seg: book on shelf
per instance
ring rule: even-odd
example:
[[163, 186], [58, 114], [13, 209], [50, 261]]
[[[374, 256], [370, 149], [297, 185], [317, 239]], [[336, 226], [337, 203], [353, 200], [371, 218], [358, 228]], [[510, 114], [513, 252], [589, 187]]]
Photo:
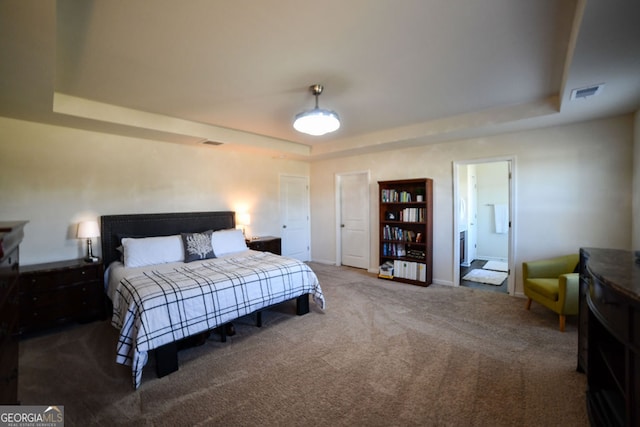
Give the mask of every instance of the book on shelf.
[[394, 240], [408, 242], [412, 242], [416, 241], [416, 233], [412, 230], [406, 230], [400, 227], [393, 226], [387, 225], [383, 226], [382, 232], [382, 236], [383, 240]]
[[407, 251], [405, 243], [383, 243], [382, 248], [382, 256], [389, 257], [389, 256], [396, 257], [402, 257], [407, 256]]
[[384, 203], [405, 203], [412, 202], [412, 196], [410, 192], [404, 190], [400, 191], [393, 189], [382, 189], [381, 192], [381, 201]]
[[424, 222], [425, 218], [425, 208], [418, 208], [408, 207], [401, 210], [399, 216], [399, 220], [405, 222]]

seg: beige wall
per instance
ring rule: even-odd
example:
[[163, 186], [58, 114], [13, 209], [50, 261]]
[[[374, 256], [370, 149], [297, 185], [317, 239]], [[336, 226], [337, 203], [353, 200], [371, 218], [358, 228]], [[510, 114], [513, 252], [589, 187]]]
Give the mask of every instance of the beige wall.
[[[311, 163], [312, 258], [324, 262], [335, 262], [335, 221], [334, 174], [367, 169], [372, 173], [370, 187], [372, 220], [371, 241], [377, 242], [377, 180], [429, 177], [434, 179], [434, 283], [452, 284], [453, 280], [453, 166], [454, 161], [511, 156], [515, 156], [515, 216], [513, 220], [515, 230], [516, 294], [521, 292], [521, 261], [578, 251], [581, 246], [593, 246], [631, 249], [632, 174], [633, 116], [627, 115], [622, 117], [448, 143]], [[371, 272], [377, 268], [378, 246], [371, 245]]]
[[278, 205], [279, 179], [280, 174], [309, 176], [309, 164], [304, 162], [273, 159], [267, 156], [228, 151], [223, 147], [189, 146], [116, 136], [33, 123], [4, 118], [0, 118], [0, 192], [1, 196], [0, 215], [1, 220], [29, 220], [21, 250], [21, 263], [27, 264], [75, 258], [84, 254], [84, 243], [74, 239], [77, 222], [108, 214], [184, 211], [224, 210], [249, 211], [253, 222], [247, 231], [253, 235], [279, 235]]
[[[632, 224], [637, 248], [640, 240], [639, 203], [640, 149], [632, 150], [639, 145], [640, 114], [578, 124], [311, 163], [285, 160], [210, 147], [178, 145], [97, 133], [0, 118], [0, 219], [26, 219], [30, 221], [22, 247], [23, 264], [74, 258], [83, 254], [84, 246], [73, 237], [78, 221], [104, 214], [206, 210], [248, 210], [252, 216], [251, 235], [279, 234], [278, 195], [280, 174], [311, 176], [312, 259], [322, 262], [335, 262], [335, 173], [367, 170], [371, 172], [372, 243], [377, 240], [377, 180], [428, 176], [434, 179], [434, 278], [436, 283], [451, 284], [453, 279], [453, 242], [452, 161], [515, 155], [516, 215], [514, 219], [517, 288], [520, 284], [521, 261], [577, 250], [581, 246], [632, 248]], [[378, 246], [371, 245], [371, 271], [377, 267]], [[632, 216], [632, 197], [636, 214]]]

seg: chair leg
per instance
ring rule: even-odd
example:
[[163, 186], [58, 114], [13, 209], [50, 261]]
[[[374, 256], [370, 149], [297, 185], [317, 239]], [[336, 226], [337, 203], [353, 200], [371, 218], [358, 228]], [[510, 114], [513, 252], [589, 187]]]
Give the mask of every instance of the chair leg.
[[532, 299], [530, 298], [528, 298], [526, 304], [525, 308], [527, 309], [525, 310], [530, 310], [531, 305], [532, 301]]
[[566, 316], [564, 315], [559, 315], [559, 327], [561, 332], [564, 332], [565, 330]]

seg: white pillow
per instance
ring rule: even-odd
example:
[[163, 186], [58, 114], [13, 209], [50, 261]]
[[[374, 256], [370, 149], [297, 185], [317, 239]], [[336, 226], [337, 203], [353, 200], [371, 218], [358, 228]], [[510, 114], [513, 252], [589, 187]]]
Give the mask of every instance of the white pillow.
[[180, 235], [174, 235], [172, 236], [165, 236], [142, 238], [122, 238], [122, 244], [124, 251], [124, 261], [125, 267], [140, 267], [150, 265], [181, 261], [184, 261], [184, 249], [182, 239]]
[[212, 245], [215, 256], [218, 257], [226, 254], [240, 252], [248, 249], [245, 240], [242, 230], [236, 229], [229, 229], [225, 230], [221, 230], [213, 232], [211, 237], [212, 239]]

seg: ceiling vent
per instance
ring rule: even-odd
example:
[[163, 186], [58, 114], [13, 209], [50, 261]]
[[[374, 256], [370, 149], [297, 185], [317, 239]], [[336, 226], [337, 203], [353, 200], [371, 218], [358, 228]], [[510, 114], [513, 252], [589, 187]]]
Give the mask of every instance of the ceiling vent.
[[207, 145], [216, 146], [223, 145], [223, 143], [221, 142], [213, 141], [209, 140], [205, 140], [201, 142], [202, 144]]
[[572, 90], [570, 99], [573, 100], [578, 99], [582, 99], [593, 96], [598, 95], [602, 90], [604, 83], [600, 83], [602, 84], [593, 85], [586, 87], [575, 89]]

